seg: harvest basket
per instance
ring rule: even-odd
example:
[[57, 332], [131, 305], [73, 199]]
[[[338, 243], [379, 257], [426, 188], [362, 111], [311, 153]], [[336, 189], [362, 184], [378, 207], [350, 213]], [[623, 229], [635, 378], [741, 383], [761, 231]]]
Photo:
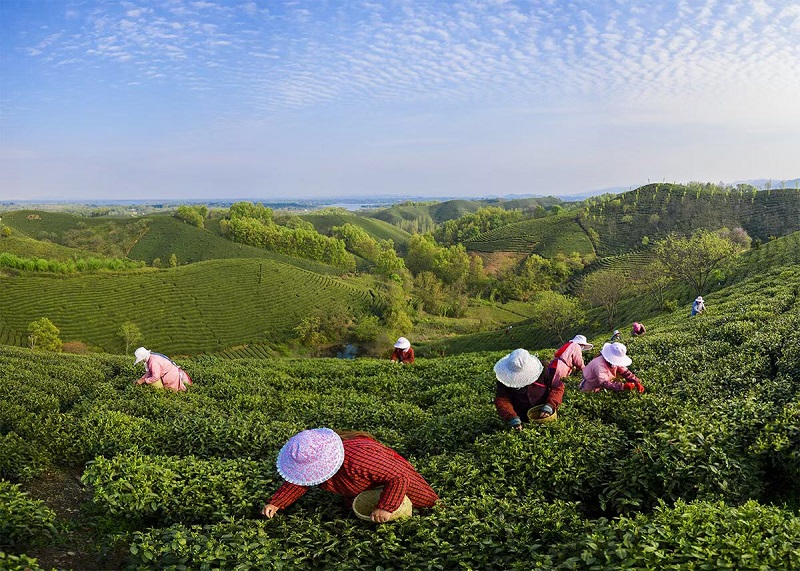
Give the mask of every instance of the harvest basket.
[[557, 411], [555, 411], [549, 416], [544, 418], [540, 418], [540, 411], [546, 405], [539, 405], [532, 407], [528, 410], [527, 415], [530, 422], [537, 423], [545, 423], [555, 421], [557, 418]]
[[[359, 494], [353, 501], [353, 510], [358, 518], [367, 521], [371, 521], [370, 516], [378, 503], [383, 487], [367, 490]], [[408, 497], [404, 496], [403, 501], [398, 509], [393, 512], [388, 521], [393, 521], [398, 519], [412, 516], [412, 503]]]

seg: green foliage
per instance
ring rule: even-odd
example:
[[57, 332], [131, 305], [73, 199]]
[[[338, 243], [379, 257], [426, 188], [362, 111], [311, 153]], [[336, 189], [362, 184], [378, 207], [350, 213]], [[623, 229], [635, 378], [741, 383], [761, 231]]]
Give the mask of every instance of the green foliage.
[[0, 569], [7, 571], [45, 571], [38, 563], [38, 559], [24, 555], [13, 555], [0, 550]]
[[19, 485], [0, 480], [0, 546], [12, 546], [40, 542], [52, 538], [57, 533], [54, 525], [56, 514], [44, 505], [42, 501], [31, 498], [28, 494], [20, 490]]
[[183, 205], [179, 206], [174, 216], [178, 219], [186, 223], [199, 228], [204, 228], [204, 220], [208, 212], [207, 206], [195, 206]]
[[5, 225], [4, 224], [0, 230], [0, 237], [6, 238], [11, 236], [13, 234], [13, 230], [9, 226]]
[[107, 271], [121, 271], [144, 267], [144, 263], [126, 259], [110, 258], [79, 258], [63, 261], [38, 258], [25, 258], [3, 251], [0, 255], [0, 266], [28, 272], [48, 272], [64, 274], [73, 274], [78, 272]]
[[558, 253], [568, 253], [577, 252], [580, 257], [594, 257], [594, 247], [590, 238], [577, 222], [576, 215], [569, 211], [559, 215], [526, 220], [501, 227], [465, 241], [464, 244], [468, 250], [480, 252], [496, 252], [500, 251], [534, 253], [547, 258], [553, 257]]
[[474, 212], [453, 220], [447, 220], [434, 231], [433, 235], [438, 242], [446, 246], [457, 244], [476, 237], [481, 234], [521, 220], [523, 216], [522, 212], [517, 210], [508, 210], [498, 207], [489, 206], [480, 208]]
[[31, 322], [28, 326], [28, 341], [31, 348], [36, 348], [47, 351], [53, 351], [57, 352], [61, 350], [62, 342], [59, 336], [60, 330], [47, 317], [43, 317]]
[[581, 297], [592, 305], [604, 308], [606, 315], [608, 328], [613, 328], [616, 319], [617, 309], [620, 302], [629, 292], [629, 282], [626, 275], [621, 271], [609, 269], [592, 272], [583, 279], [581, 290]]
[[733, 259], [742, 246], [733, 241], [728, 237], [715, 232], [701, 230], [696, 232], [689, 238], [671, 235], [658, 243], [655, 248], [656, 255], [663, 266], [668, 276], [684, 283], [691, 288], [694, 295], [701, 295], [707, 292], [709, 283], [715, 271], [723, 267]]
[[532, 317], [542, 329], [554, 335], [563, 343], [568, 333], [581, 326], [586, 320], [585, 314], [578, 300], [570, 296], [551, 291], [544, 291], [539, 294], [533, 304]]
[[144, 338], [138, 326], [134, 323], [130, 321], [127, 321], [121, 325], [118, 331], [118, 335], [124, 343], [124, 352], [126, 355], [130, 353], [132, 347], [142, 342]]

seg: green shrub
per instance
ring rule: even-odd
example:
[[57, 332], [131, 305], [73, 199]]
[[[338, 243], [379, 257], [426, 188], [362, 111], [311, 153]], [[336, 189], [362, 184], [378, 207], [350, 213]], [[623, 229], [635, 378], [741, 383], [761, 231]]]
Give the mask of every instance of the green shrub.
[[31, 498], [29, 494], [20, 490], [19, 485], [4, 481], [0, 481], [0, 546], [14, 546], [24, 544], [29, 544], [52, 538], [56, 535], [56, 530], [54, 525], [56, 514], [46, 506], [42, 501]]

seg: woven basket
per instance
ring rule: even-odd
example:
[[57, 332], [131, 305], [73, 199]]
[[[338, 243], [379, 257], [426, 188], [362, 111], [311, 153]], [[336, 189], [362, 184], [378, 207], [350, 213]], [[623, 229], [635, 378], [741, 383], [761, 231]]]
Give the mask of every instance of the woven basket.
[[[379, 501], [383, 488], [379, 488], [367, 490], [357, 495], [353, 502], [353, 510], [358, 518], [367, 521], [372, 521], [370, 515], [377, 505]], [[403, 501], [398, 509], [393, 512], [388, 521], [393, 521], [398, 519], [412, 516], [412, 503], [408, 497], [404, 496]]]
[[538, 405], [529, 409], [527, 413], [528, 418], [530, 422], [537, 423], [545, 423], [555, 421], [557, 418], [557, 411], [555, 411], [549, 416], [544, 418], [540, 418], [539, 416], [541, 409], [546, 405]]

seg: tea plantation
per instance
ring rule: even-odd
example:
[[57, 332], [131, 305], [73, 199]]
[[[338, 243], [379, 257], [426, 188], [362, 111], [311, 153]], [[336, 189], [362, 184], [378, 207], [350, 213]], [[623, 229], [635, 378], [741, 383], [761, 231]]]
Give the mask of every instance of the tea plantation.
[[[800, 266], [767, 271], [707, 297], [708, 313], [692, 319], [685, 310], [648, 323], [648, 334], [629, 343], [632, 367], [648, 389], [644, 394], [582, 394], [571, 377], [557, 422], [510, 433], [493, 410], [493, 365], [503, 352], [483, 352], [438, 359], [421, 359], [406, 368], [383, 360], [196, 359], [181, 362], [196, 382], [185, 395], [131, 385], [141, 373], [128, 357], [43, 354], [6, 346], [0, 353], [0, 567], [10, 569], [280, 569], [462, 569], [485, 570], [574, 569], [800, 569], [800, 276]], [[296, 431], [317, 426], [366, 430], [410, 459], [443, 499], [438, 507], [401, 522], [379, 526], [356, 519], [334, 495], [315, 490], [269, 521], [258, 512], [281, 481], [273, 465], [278, 449]], [[64, 510], [43, 484], [58, 473], [79, 476], [85, 500], [76, 514]], [[552, 356], [552, 349], [538, 351], [542, 358]], [[603, 340], [594, 338], [594, 356]]]

